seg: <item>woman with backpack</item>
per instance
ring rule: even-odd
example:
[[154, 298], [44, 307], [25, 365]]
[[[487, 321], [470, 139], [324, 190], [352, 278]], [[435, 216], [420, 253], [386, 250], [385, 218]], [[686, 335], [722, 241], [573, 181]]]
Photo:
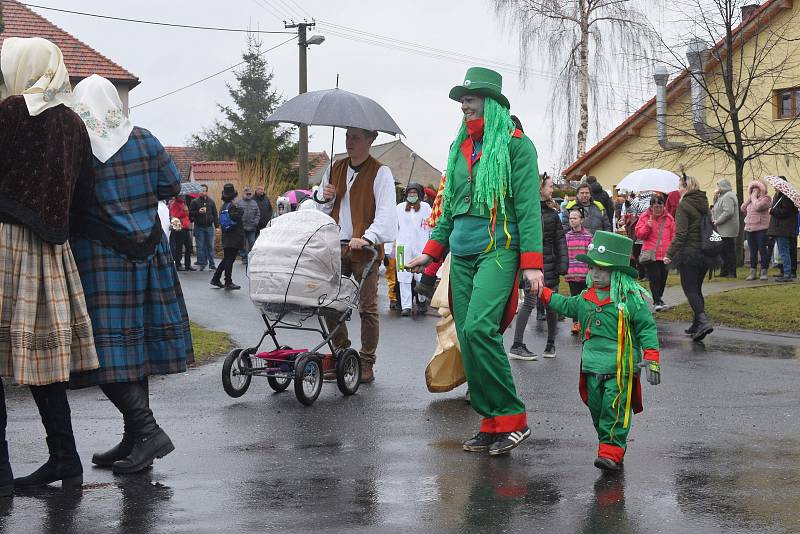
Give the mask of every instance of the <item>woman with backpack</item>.
[[[560, 207], [552, 200], [553, 188], [552, 180], [545, 172], [540, 179], [540, 200], [543, 242], [544, 278], [545, 286], [557, 292], [560, 276], [566, 274], [568, 269], [568, 255], [564, 232], [560, 219]], [[538, 359], [536, 354], [530, 351], [523, 342], [524, 334], [529, 318], [538, 299], [537, 295], [526, 291], [524, 302], [518, 313], [515, 328], [514, 341], [509, 353], [509, 358], [531, 361]], [[542, 355], [546, 358], [554, 358], [556, 354], [554, 343], [557, 330], [558, 314], [548, 308], [546, 312], [547, 330], [547, 337], [545, 349]]]
[[664, 256], [672, 241], [675, 231], [675, 220], [666, 210], [667, 195], [658, 192], [653, 194], [650, 202], [650, 206], [645, 213], [641, 215], [636, 226], [636, 238], [644, 241], [638, 262], [643, 265], [647, 273], [655, 311], [662, 311], [666, 306], [662, 299], [667, 279], [668, 270], [664, 262]]
[[[232, 282], [232, 269], [239, 250], [243, 248], [245, 237], [244, 229], [241, 223], [244, 211], [233, 202], [238, 195], [233, 183], [228, 183], [224, 185], [221, 197], [223, 203], [220, 210], [219, 219], [222, 236], [223, 258], [216, 270], [210, 282], [212, 286], [229, 290], [237, 290], [242, 288]], [[225, 284], [220, 281], [223, 271], [226, 279]]]
[[705, 311], [702, 290], [703, 281], [712, 263], [712, 258], [704, 252], [702, 244], [702, 224], [710, 225], [710, 211], [707, 193], [699, 189], [699, 184], [695, 178], [684, 174], [680, 181], [681, 200], [676, 211], [675, 224], [675, 234], [672, 242], [663, 259], [665, 266], [674, 262], [678, 268], [682, 288], [693, 311], [694, 317], [693, 324], [684, 332], [692, 337], [693, 341], [700, 341], [713, 331], [713, 326]]

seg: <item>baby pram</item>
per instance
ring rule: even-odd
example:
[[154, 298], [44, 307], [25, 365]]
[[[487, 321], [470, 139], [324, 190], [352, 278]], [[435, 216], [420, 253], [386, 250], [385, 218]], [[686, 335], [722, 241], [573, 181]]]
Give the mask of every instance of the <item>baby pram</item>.
[[[239, 397], [246, 392], [253, 376], [264, 376], [275, 392], [284, 391], [294, 381], [295, 395], [302, 404], [311, 405], [320, 394], [325, 371], [335, 371], [337, 384], [343, 395], [352, 395], [357, 391], [360, 381], [360, 362], [358, 352], [352, 349], [335, 350], [330, 339], [357, 307], [360, 282], [341, 274], [341, 255], [339, 228], [332, 218], [316, 210], [304, 210], [285, 214], [272, 220], [261, 232], [249, 255], [248, 266], [251, 300], [261, 313], [266, 328], [257, 346], [232, 350], [225, 359], [222, 372], [223, 387], [230, 396]], [[314, 332], [321, 334], [322, 341], [310, 348], [295, 349], [279, 343], [276, 332], [281, 329]], [[274, 350], [262, 350], [261, 346], [268, 336], [274, 345]], [[307, 327], [303, 323], [315, 316], [319, 326]], [[368, 273], [377, 253], [371, 247], [372, 258], [363, 272]], [[328, 329], [324, 318], [335, 319], [334, 329]], [[329, 355], [318, 352], [327, 345], [330, 350]]]

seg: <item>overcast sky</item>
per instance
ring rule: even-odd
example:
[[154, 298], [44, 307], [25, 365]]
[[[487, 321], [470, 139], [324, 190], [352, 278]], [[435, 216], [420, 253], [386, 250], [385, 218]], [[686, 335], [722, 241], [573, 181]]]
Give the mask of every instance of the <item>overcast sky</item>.
[[[37, 4], [108, 15], [196, 25], [281, 30], [284, 26], [272, 11], [284, 16], [291, 14], [299, 19], [303, 14], [300, 8], [317, 19], [342, 26], [510, 64], [518, 64], [517, 39], [512, 33], [504, 32], [488, 0], [433, 1], [425, 0], [384, 1], [378, 0], [272, 0], [140, 0], [136, 2], [112, 2], [97, 0], [38, 0]], [[309, 48], [308, 89], [315, 90], [334, 87], [339, 73], [341, 88], [371, 97], [386, 108], [406, 134], [405, 142], [437, 168], [442, 168], [461, 115], [459, 105], [446, 97], [450, 88], [462, 81], [468, 63], [439, 59], [358, 42], [334, 35], [321, 28], [316, 32], [326, 36], [324, 44]], [[245, 34], [198, 31], [110, 21], [43, 10], [36, 11], [138, 76], [142, 83], [129, 95], [132, 106], [197, 80], [240, 61], [246, 38]], [[148, 128], [166, 145], [185, 145], [191, 135], [220, 117], [216, 104], [230, 102], [225, 83], [235, 80], [230, 72], [168, 97], [132, 110], [133, 123]], [[523, 87], [515, 73], [503, 70], [504, 92], [539, 150], [541, 169], [552, 171], [557, 158], [549, 146], [549, 133], [545, 127], [549, 93], [549, 81], [534, 77]], [[288, 99], [298, 93], [298, 48], [295, 40], [266, 54], [275, 76], [273, 85]], [[310, 150], [330, 150], [330, 128], [311, 128]], [[287, 39], [288, 35], [263, 35], [265, 49]], [[607, 120], [607, 130], [625, 115], [617, 112], [616, 119]], [[342, 135], [337, 135], [336, 152], [343, 150]], [[393, 139], [382, 134], [378, 143]]]

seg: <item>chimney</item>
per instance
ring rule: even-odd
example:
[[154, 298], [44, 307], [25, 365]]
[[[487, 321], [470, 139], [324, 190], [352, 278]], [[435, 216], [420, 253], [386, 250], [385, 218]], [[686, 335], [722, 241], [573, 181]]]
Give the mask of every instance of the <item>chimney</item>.
[[705, 42], [697, 38], [693, 38], [689, 43], [686, 53], [689, 65], [689, 74], [691, 77], [691, 95], [693, 124], [696, 132], [701, 139], [705, 141], [712, 141], [721, 134], [706, 124], [706, 107], [705, 100], [706, 96], [706, 91], [703, 85], [705, 78], [705, 62], [709, 54], [708, 46]]
[[660, 146], [665, 150], [680, 150], [686, 148], [684, 144], [669, 141], [667, 133], [667, 84], [669, 77], [669, 73], [664, 65], [657, 65], [654, 72], [653, 77], [656, 84], [656, 117], [657, 139]]
[[755, 12], [760, 8], [760, 4], [749, 4], [741, 6], [741, 16], [742, 22], [745, 22], [752, 17]]

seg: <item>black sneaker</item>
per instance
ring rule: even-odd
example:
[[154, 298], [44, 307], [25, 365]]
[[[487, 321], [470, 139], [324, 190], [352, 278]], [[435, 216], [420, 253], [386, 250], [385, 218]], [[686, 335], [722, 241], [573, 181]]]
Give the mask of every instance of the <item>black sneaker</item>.
[[509, 352], [509, 358], [514, 359], [526, 361], [535, 361], [538, 359], [537, 355], [529, 350], [524, 343], [514, 343], [511, 348]]
[[609, 472], [615, 472], [619, 471], [622, 467], [622, 463], [618, 463], [608, 458], [602, 457], [597, 457], [594, 462], [594, 466], [604, 471]]
[[218, 279], [212, 279], [210, 282], [211, 285], [216, 287], [219, 288], [223, 288], [226, 286]]
[[501, 433], [495, 434], [495, 441], [489, 448], [489, 454], [493, 456], [497, 455], [501, 455], [509, 452], [530, 436], [531, 432], [529, 427], [525, 427], [523, 430], [506, 433]]
[[224, 287], [224, 289], [229, 290], [237, 290], [241, 289], [241, 286], [238, 285], [233, 283], [234, 282], [227, 282]]
[[542, 354], [544, 358], [555, 358], [556, 356], [556, 350], [554, 344], [550, 343], [548, 343], [545, 348], [544, 352]]
[[463, 442], [462, 446], [463, 450], [470, 452], [484, 452], [489, 450], [490, 446], [492, 446], [496, 439], [495, 434], [483, 432], [479, 432], [473, 437]]

